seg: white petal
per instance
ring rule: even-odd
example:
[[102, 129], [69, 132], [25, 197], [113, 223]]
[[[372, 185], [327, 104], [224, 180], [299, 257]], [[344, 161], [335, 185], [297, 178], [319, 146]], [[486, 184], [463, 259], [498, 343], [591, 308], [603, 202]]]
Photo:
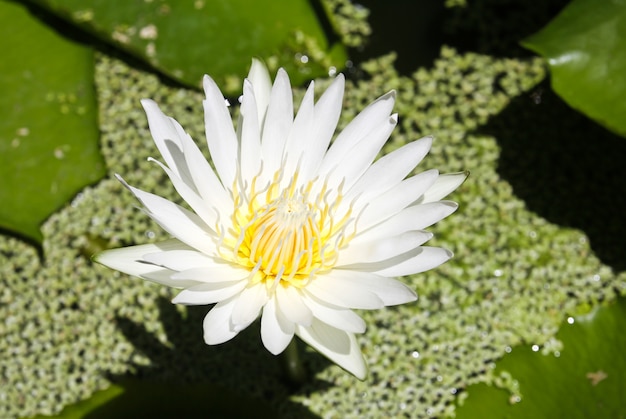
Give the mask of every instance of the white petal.
[[233, 309], [237, 301], [237, 296], [228, 300], [223, 301], [215, 305], [204, 318], [203, 325], [205, 342], [209, 345], [213, 345], [223, 343], [231, 339], [239, 333], [232, 328], [230, 320]]
[[238, 145], [230, 114], [225, 103], [225, 100], [217, 85], [209, 76], [205, 76], [203, 82], [206, 98], [203, 102], [205, 113], [205, 127], [207, 140], [209, 149], [212, 159], [223, 185], [228, 189], [232, 186], [237, 170]]
[[246, 327], [258, 317], [261, 309], [268, 300], [269, 296], [265, 284], [262, 282], [244, 289], [241, 294], [233, 310], [231, 321], [235, 329], [242, 330]]
[[175, 238], [158, 243], [139, 245], [115, 249], [107, 250], [93, 256], [93, 260], [98, 263], [118, 271], [131, 275], [139, 277], [144, 274], [162, 269], [161, 268], [141, 261], [144, 254], [149, 253], [173, 250], [190, 250], [190, 247]]
[[246, 287], [246, 280], [238, 280], [240, 281], [218, 282], [209, 282], [198, 284], [180, 291], [171, 301], [176, 304], [193, 305], [206, 305], [226, 300], [240, 293]]
[[354, 335], [327, 325], [315, 319], [311, 327], [296, 326], [296, 334], [304, 341], [330, 360], [362, 381], [367, 376], [367, 368], [358, 344]]
[[232, 199], [225, 189], [206, 159], [195, 143], [192, 141], [183, 141], [183, 152], [189, 169], [190, 175], [198, 193], [199, 193], [203, 200], [215, 207], [220, 214], [224, 216], [232, 210], [233, 204]]
[[184, 243], [199, 250], [204, 253], [211, 255], [215, 250], [215, 246], [212, 233], [200, 217], [174, 203], [156, 195], [135, 188], [127, 184], [121, 177], [117, 176], [118, 180], [137, 197], [145, 207], [149, 215], [164, 229], [169, 233]]
[[420, 230], [425, 228], [437, 222], [451, 214], [459, 207], [456, 203], [449, 201], [441, 201], [437, 202], [417, 205], [406, 208], [397, 214], [391, 217], [385, 221], [366, 231], [360, 232], [351, 240], [350, 244], [355, 245], [401, 234], [407, 231]]
[[348, 280], [345, 278], [354, 275], [359, 276], [362, 272], [343, 271], [336, 269], [326, 274], [317, 276], [306, 287], [303, 291], [305, 295], [310, 294], [322, 301], [344, 308], [377, 309], [384, 307], [384, 303], [380, 297], [370, 289], [356, 285], [353, 280]]
[[142, 99], [141, 103], [146, 113], [150, 131], [156, 145], [168, 166], [175, 172], [177, 176], [186, 181], [190, 178], [186, 170], [182, 150], [182, 142], [178, 135], [180, 131], [185, 132], [181, 128], [177, 131], [177, 122], [163, 113], [155, 102], [149, 99]]
[[293, 124], [293, 102], [291, 86], [287, 73], [282, 69], [279, 69], [271, 91], [270, 100], [263, 127], [262, 142], [262, 151], [265, 180], [269, 180], [273, 178], [275, 171], [279, 169], [283, 159], [285, 142]]
[[310, 309], [303, 303], [301, 295], [297, 290], [290, 286], [284, 287], [279, 285], [276, 289], [276, 296], [277, 304], [280, 310], [289, 321], [306, 326], [310, 325], [313, 318], [313, 315]]
[[213, 262], [211, 266], [198, 267], [181, 270], [173, 275], [173, 279], [186, 279], [201, 282], [217, 282], [215, 283], [243, 280], [247, 278], [250, 274], [249, 270], [226, 263], [221, 263], [217, 264]]
[[176, 271], [181, 271], [194, 268], [212, 266], [216, 264], [216, 262], [213, 258], [209, 257], [202, 253], [195, 250], [177, 250], [172, 250], [149, 253], [143, 255], [142, 258], [144, 261]]
[[452, 192], [464, 182], [469, 175], [469, 172], [462, 172], [458, 173], [453, 173], [440, 175], [436, 182], [432, 185], [416, 203], [425, 203], [438, 201]]
[[[306, 153], [310, 144], [315, 141], [314, 120], [314, 82], [311, 82], [302, 100], [285, 146], [285, 153], [286, 159], [284, 173], [284, 185], [288, 184], [296, 170], [298, 164], [308, 158]], [[299, 179], [300, 183], [305, 182], [310, 179], [305, 179], [301, 176]]]
[[293, 338], [295, 327], [294, 323], [287, 321], [282, 313], [276, 308], [276, 298], [270, 298], [263, 309], [261, 320], [261, 336], [263, 344], [272, 354], [277, 355], [284, 351]]
[[254, 90], [254, 95], [256, 99], [256, 107], [258, 119], [258, 127], [262, 126], [270, 98], [270, 93], [272, 85], [270, 76], [266, 67], [260, 60], [253, 58], [250, 70], [247, 78], [251, 83]]
[[337, 285], [341, 284], [347, 289], [351, 289], [351, 292], [355, 292], [356, 288], [362, 291], [367, 291], [375, 295], [382, 301], [385, 306], [401, 304], [417, 300], [416, 293], [403, 283], [392, 278], [388, 278], [384, 276], [393, 276], [384, 274], [351, 270], [335, 269], [328, 276], [332, 275], [332, 279], [327, 280]]
[[438, 176], [438, 171], [434, 169], [419, 174], [410, 178], [406, 179], [391, 189], [366, 204], [366, 206], [358, 220], [358, 226], [359, 230], [363, 230], [382, 222], [401, 211], [417, 199], [434, 183]]
[[384, 262], [388, 267], [376, 270], [375, 274], [392, 277], [415, 274], [423, 272], [435, 268], [448, 260], [454, 255], [449, 250], [435, 247], [420, 247], [411, 257], [407, 258], [402, 255]]
[[343, 308], [321, 301], [309, 294], [303, 301], [311, 310], [316, 318], [334, 327], [348, 332], [357, 333], [363, 333], [366, 329], [366, 325], [363, 319], [351, 310]]
[[368, 106], [353, 119], [342, 131], [337, 137], [329, 149], [324, 158], [320, 167], [320, 173], [328, 173], [335, 167], [341, 164], [348, 156], [348, 152], [366, 136], [381, 125], [385, 124], [389, 117], [395, 101], [395, 92], [393, 91], [384, 95]]
[[218, 219], [218, 215], [215, 209], [207, 206], [205, 201], [186, 183], [167, 167], [157, 160], [149, 158], [149, 160], [156, 163], [165, 171], [178, 193], [193, 210], [196, 214], [200, 216], [208, 228], [209, 227], [213, 232], [215, 230], [210, 226], [215, 226], [216, 222]]
[[241, 122], [242, 120], [240, 135], [240, 168], [244, 181], [250, 182], [254, 176], [258, 175], [261, 164], [261, 150], [259, 125], [256, 98], [251, 84], [248, 80], [244, 80], [244, 87], [243, 99], [241, 107]]
[[350, 190], [346, 197], [349, 200], [354, 197], [361, 195], [360, 199], [367, 202], [374, 197], [379, 195], [387, 191], [402, 181], [419, 163], [428, 152], [432, 144], [432, 137], [425, 137], [421, 139], [410, 143], [378, 159], [359, 179]]
[[396, 236], [365, 242], [350, 243], [347, 248], [341, 250], [335, 266], [340, 267], [356, 263], [360, 263], [375, 262], [387, 259], [406, 252], [419, 246], [434, 236], [431, 232], [419, 231], [408, 231]]
[[361, 177], [370, 166], [395, 127], [397, 123], [397, 115], [395, 114], [377, 126], [359, 142], [354, 145], [348, 152], [346, 158], [339, 163], [337, 167], [331, 168], [332, 172], [331, 176], [334, 181], [330, 186], [335, 187], [343, 181], [347, 188], [351, 188], [356, 181]]
[[326, 152], [337, 126], [341, 111], [345, 82], [344, 76], [340, 73], [322, 95], [315, 105], [314, 110], [314, 120], [313, 125], [315, 133], [311, 140], [306, 152], [306, 159], [303, 159], [300, 172], [303, 180], [312, 178], [317, 171]]
[[175, 272], [169, 269], [157, 267], [157, 270], [151, 272], [147, 272], [141, 275], [141, 278], [157, 284], [180, 289], [181, 288], [185, 288], [192, 287], [198, 285], [197, 281], [182, 279], [177, 279], [171, 278]]

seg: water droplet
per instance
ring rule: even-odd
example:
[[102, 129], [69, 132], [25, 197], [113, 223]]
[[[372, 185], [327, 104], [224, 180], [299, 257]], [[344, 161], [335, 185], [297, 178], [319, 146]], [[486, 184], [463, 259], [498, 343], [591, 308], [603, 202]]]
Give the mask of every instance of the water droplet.
[[534, 344], [531, 348], [533, 352], [535, 352], [539, 351], [539, 346], [540, 345]]
[[157, 38], [158, 34], [158, 30], [156, 26], [154, 24], [150, 24], [140, 29], [139, 33], [139, 37], [143, 39], [149, 40], [153, 40]]
[[65, 154], [62, 148], [61, 147], [57, 147], [54, 151], [53, 153], [55, 157], [56, 158], [60, 160], [64, 158], [65, 156]]
[[575, 319], [572, 317], [568, 317], [567, 319], [567, 323], [569, 324], [573, 324], [575, 323]]

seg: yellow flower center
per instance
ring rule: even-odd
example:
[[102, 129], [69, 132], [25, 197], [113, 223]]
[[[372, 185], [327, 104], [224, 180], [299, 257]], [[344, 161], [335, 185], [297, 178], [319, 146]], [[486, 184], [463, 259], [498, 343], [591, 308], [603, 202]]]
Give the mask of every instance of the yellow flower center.
[[297, 188], [297, 173], [287, 186], [281, 189], [278, 173], [274, 180], [261, 190], [256, 190], [256, 178], [240, 192], [238, 187], [233, 187], [235, 210], [232, 217], [232, 229], [224, 233], [220, 249], [221, 256], [251, 270], [250, 280], [254, 283], [263, 281], [270, 288], [279, 284], [300, 287], [305, 286], [317, 272], [328, 270], [335, 264], [339, 248], [344, 246], [353, 234], [346, 234], [347, 225], [352, 225], [351, 210], [350, 206], [339, 215], [340, 204], [342, 200], [341, 186], [333, 198], [333, 202], [329, 204], [326, 184], [312, 197], [313, 181]]

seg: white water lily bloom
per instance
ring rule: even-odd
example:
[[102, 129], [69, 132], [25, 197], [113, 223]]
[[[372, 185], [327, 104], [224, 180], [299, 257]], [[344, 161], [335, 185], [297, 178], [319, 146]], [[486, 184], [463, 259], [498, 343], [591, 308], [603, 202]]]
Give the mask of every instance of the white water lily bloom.
[[215, 171], [208, 163], [192, 139], [175, 120], [164, 115], [152, 100], [142, 100], [152, 135], [165, 163], [158, 162], [193, 212], [156, 195], [132, 187], [119, 178], [144, 206], [147, 213], [174, 238], [161, 242], [106, 251], [94, 257], [96, 261], [111, 268], [164, 285], [182, 289], [172, 302], [190, 305], [215, 305], [204, 318], [204, 339], [209, 345], [227, 342], [260, 317], [262, 344], [273, 354], [280, 354], [296, 335], [332, 361], [362, 380], [368, 372], [354, 334], [366, 331], [363, 319], [351, 309], [374, 309], [415, 301], [416, 293], [394, 277], [422, 272], [440, 265], [451, 257], [451, 252], [441, 248], [421, 246], [433, 235], [423, 230], [456, 210], [456, 203], [440, 200], [464, 182], [465, 173], [441, 175], [434, 169], [406, 178], [431, 148], [431, 136], [412, 142], [373, 162], [397, 123], [397, 115], [391, 113], [396, 93], [387, 93], [367, 107], [331, 141], [340, 115], [345, 79], [339, 75], [316, 103], [311, 83], [294, 118], [291, 84], [285, 71], [280, 69], [272, 86], [266, 67], [254, 59], [248, 78], [244, 81], [240, 120], [236, 131], [223, 96], [211, 77], [204, 76], [206, 136]]

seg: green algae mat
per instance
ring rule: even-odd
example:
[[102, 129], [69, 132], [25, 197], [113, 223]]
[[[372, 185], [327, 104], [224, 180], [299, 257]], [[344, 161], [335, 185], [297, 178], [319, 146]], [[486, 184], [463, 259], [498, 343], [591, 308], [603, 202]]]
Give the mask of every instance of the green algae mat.
[[[418, 68], [400, 72], [396, 69], [409, 41], [393, 39], [393, 30], [377, 32], [389, 45], [387, 53], [344, 65], [332, 63], [348, 75], [341, 127], [375, 98], [395, 88], [399, 123], [384, 152], [431, 133], [436, 137], [432, 150], [418, 170], [437, 169], [442, 173], [470, 170], [470, 178], [450, 197], [461, 205], [457, 213], [435, 226], [433, 244], [453, 250], [455, 258], [435, 270], [402, 279], [420, 295], [416, 303], [362, 314], [369, 328], [358, 340], [371, 371], [367, 379], [360, 382], [303, 345], [302, 359], [311, 379], [297, 388], [286, 381], [279, 361], [261, 347], [258, 324], [254, 324], [227, 345], [208, 347], [202, 341], [202, 319], [209, 307], [183, 307], [171, 305], [172, 291], [94, 265], [89, 258], [95, 250], [164, 240], [164, 232], [136, 208], [136, 202], [111, 174], [121, 172], [129, 183], [176, 201], [178, 197], [159, 169], [145, 159], [157, 155], [139, 99], [151, 98], [186, 128], [204, 149], [203, 95], [190, 83], [179, 84], [173, 71], [158, 69], [136, 50], [145, 52], [155, 31], [134, 35], [127, 21], [117, 29], [131, 41], [118, 53], [123, 37], [107, 38], [115, 23], [98, 34], [84, 9], [58, 13], [57, 31], [75, 20], [91, 51], [76, 53], [77, 59], [92, 56], [93, 108], [99, 142], [68, 128], [68, 141], [81, 137], [81, 147], [97, 144], [94, 178], [83, 175], [58, 206], [52, 205], [29, 224], [34, 238], [39, 230], [40, 249], [8, 232], [0, 237], [0, 417], [20, 418], [56, 415], [65, 418], [118, 416], [133, 409], [204, 415], [203, 392], [214, 416], [253, 411], [284, 418], [347, 417], [555, 417], [554, 411], [572, 418], [581, 412], [620, 412], [619, 398], [624, 385], [623, 347], [624, 297], [626, 290], [623, 213], [626, 209], [622, 172], [626, 143], [568, 106], [549, 86], [550, 65], [517, 44], [542, 28], [565, 6], [564, 2], [515, 2], [515, 17], [502, 14], [497, 2], [484, 0], [467, 6], [456, 0], [440, 10], [442, 43], [435, 46], [436, 58]], [[364, 9], [347, 2], [323, 2], [334, 32], [344, 45], [363, 42], [369, 30]], [[35, 131], [33, 119], [23, 122], [13, 117], [1, 139], [25, 144]], [[44, 15], [63, 2], [32, 2], [31, 10]], [[225, 84], [238, 89], [245, 70], [224, 77]], [[315, 78], [318, 95], [330, 82], [327, 69]], [[267, 63], [280, 66], [281, 52], [271, 52]], [[330, 52], [333, 36], [313, 50]], [[292, 55], [297, 73], [303, 68], [302, 55]], [[138, 30], [150, 25], [147, 21], [131, 25]], [[296, 104], [304, 94], [304, 88], [297, 88]], [[62, 149], [68, 160], [76, 148]], [[22, 67], [13, 64], [16, 74], [24, 74]], [[42, 152], [54, 156], [55, 146]], [[376, 3], [366, 4], [376, 15]]]

